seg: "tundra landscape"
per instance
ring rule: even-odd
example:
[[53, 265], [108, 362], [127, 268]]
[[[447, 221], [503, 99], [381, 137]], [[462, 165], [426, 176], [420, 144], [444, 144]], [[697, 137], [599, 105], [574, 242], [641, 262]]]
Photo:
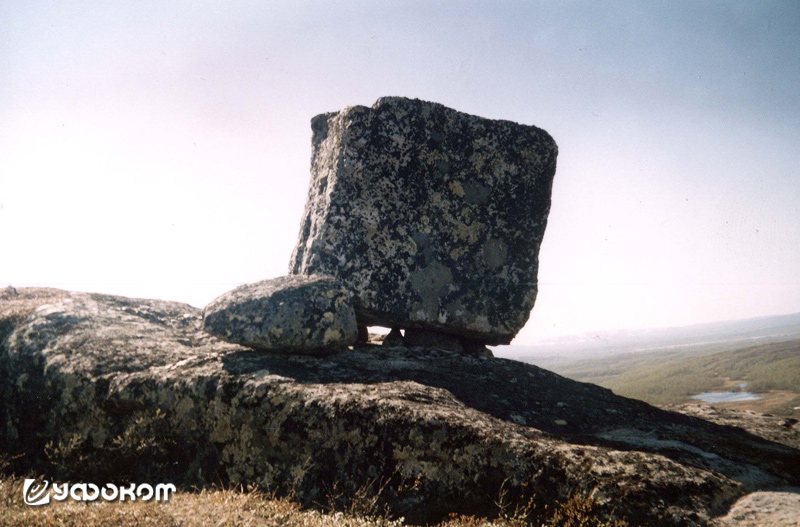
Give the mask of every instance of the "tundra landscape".
[[[511, 346], [502, 354], [535, 364], [571, 378], [604, 386], [621, 395], [643, 400], [655, 405], [671, 405], [692, 402], [725, 404], [725, 408], [773, 413], [789, 417], [800, 415], [800, 314], [796, 314], [677, 328], [589, 335], [545, 342], [531, 346]], [[707, 393], [718, 395], [706, 397]]]

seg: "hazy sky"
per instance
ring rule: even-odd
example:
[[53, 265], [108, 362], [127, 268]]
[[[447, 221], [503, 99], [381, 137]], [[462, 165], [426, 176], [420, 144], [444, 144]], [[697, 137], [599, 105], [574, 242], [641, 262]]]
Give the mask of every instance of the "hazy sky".
[[800, 3], [795, 1], [489, 2], [344, 2], [60, 1], [4, 0], [0, 12], [0, 285], [38, 285], [185, 301], [200, 307], [235, 285], [285, 274], [296, 239], [309, 180], [311, 117], [354, 104], [370, 105], [381, 95], [400, 95], [436, 101], [465, 112], [536, 125], [552, 133], [560, 149], [549, 224], [540, 255], [540, 294], [529, 323], [515, 342], [593, 330], [666, 326], [800, 311]]

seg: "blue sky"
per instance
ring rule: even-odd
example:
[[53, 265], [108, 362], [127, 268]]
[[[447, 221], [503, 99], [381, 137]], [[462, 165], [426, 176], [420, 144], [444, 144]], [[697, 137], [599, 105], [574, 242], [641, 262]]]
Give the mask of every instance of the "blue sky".
[[796, 2], [150, 2], [10, 1], [0, 5], [0, 234], [4, 248], [0, 264], [0, 284], [39, 285], [186, 301], [199, 307], [235, 285], [285, 274], [296, 238], [309, 178], [310, 118], [354, 104], [371, 104], [382, 95], [401, 95], [439, 102], [465, 112], [540, 126], [552, 134], [560, 148], [550, 221], [540, 256], [540, 295], [530, 321], [515, 342], [604, 329], [657, 327], [800, 311], [800, 172], [800, 5]]

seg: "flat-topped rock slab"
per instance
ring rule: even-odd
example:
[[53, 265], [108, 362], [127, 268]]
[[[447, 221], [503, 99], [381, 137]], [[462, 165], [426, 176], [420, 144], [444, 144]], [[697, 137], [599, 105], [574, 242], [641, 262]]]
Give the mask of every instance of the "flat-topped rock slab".
[[303, 503], [325, 503], [333, 488], [345, 498], [355, 496], [371, 483], [384, 488], [380, 499], [395, 514], [423, 524], [453, 513], [492, 514], [501, 489], [512, 503], [526, 504], [531, 495], [548, 504], [574, 493], [593, 497], [599, 513], [615, 511], [632, 525], [665, 526], [703, 525], [749, 490], [800, 484], [800, 451], [737, 429], [653, 407], [590, 384], [576, 382], [525, 363], [422, 348], [371, 346], [322, 357], [261, 352], [223, 341], [204, 332], [201, 311], [187, 304], [21, 287], [16, 293], [0, 297], [0, 449], [19, 470], [79, 481], [159, 481], [187, 485], [258, 485], [266, 489], [292, 489]]

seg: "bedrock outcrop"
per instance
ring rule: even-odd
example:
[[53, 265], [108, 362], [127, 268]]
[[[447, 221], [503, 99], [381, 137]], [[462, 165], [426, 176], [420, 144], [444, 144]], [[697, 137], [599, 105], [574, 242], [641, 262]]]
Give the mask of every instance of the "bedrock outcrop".
[[550, 209], [551, 189], [556, 166], [557, 145], [547, 132], [535, 127], [465, 114], [436, 103], [398, 97], [380, 98], [372, 107], [354, 106], [313, 118], [311, 181], [299, 239], [290, 263], [291, 274], [324, 274], [338, 277], [353, 293], [359, 324], [434, 330], [489, 344], [507, 344], [526, 323], [537, 294], [538, 253]]
[[635, 525], [702, 525], [750, 490], [800, 483], [800, 451], [748, 433], [617, 396], [604, 388], [572, 381], [537, 367], [509, 360], [469, 357], [457, 353], [418, 348], [368, 346], [325, 357], [260, 352], [215, 338], [204, 331], [201, 311], [185, 304], [43, 289], [21, 289], [0, 299], [0, 449], [17, 465], [53, 477], [68, 477], [84, 481], [255, 484], [268, 488], [294, 488], [301, 501], [321, 503], [331, 494], [352, 495], [368, 485], [384, 487], [380, 498], [396, 513], [416, 522], [439, 518], [451, 512], [491, 513], [502, 486], [508, 499], [557, 499], [571, 493], [589, 494], [601, 506], [627, 518]]
[[356, 316], [351, 301], [351, 294], [335, 278], [323, 276], [312, 276], [308, 277], [295, 275], [275, 278], [237, 287], [212, 301], [204, 310], [204, 328], [210, 333], [226, 341], [266, 351], [322, 355], [341, 350], [355, 343], [357, 336]]

